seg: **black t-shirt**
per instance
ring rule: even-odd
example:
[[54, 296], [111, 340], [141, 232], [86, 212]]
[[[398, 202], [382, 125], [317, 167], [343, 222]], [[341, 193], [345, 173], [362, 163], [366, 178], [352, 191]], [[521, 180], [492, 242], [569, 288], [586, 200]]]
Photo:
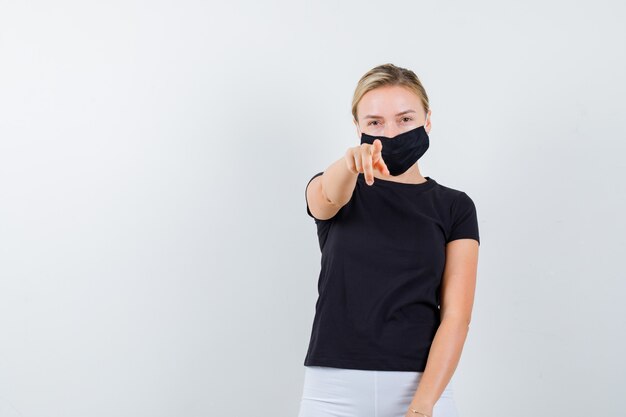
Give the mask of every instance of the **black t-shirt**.
[[[455, 239], [470, 238], [480, 242], [476, 210], [473, 200], [464, 192], [444, 186], [427, 176], [427, 181], [419, 184], [408, 184], [375, 178], [372, 186], [366, 184], [364, 175], [360, 173], [350, 200], [330, 220], [315, 219], [309, 209], [305, 194], [308, 215], [314, 218], [321, 252], [321, 267], [318, 284], [318, 295], [309, 345], [304, 365], [371, 370], [424, 371], [432, 341], [440, 323], [440, 287], [445, 261], [445, 244]], [[324, 172], [318, 172], [310, 181]]]

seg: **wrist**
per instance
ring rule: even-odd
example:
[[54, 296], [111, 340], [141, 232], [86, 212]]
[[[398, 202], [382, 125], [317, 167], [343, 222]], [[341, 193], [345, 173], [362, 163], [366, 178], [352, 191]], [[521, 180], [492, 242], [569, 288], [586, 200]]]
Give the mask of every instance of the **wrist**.
[[433, 412], [434, 405], [428, 402], [423, 401], [419, 401], [413, 400], [409, 406], [409, 410], [417, 417], [432, 416]]

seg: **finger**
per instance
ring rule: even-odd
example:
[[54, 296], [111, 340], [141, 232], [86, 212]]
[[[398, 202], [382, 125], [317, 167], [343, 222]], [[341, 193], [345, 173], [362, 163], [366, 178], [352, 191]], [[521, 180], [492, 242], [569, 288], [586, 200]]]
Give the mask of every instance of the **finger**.
[[354, 173], [358, 174], [358, 172], [354, 159], [354, 149], [352, 148], [348, 148], [345, 155], [346, 164], [349, 170]]
[[363, 172], [362, 168], [361, 159], [361, 147], [357, 149], [356, 148], [352, 155], [355, 166], [358, 173], [362, 173]]
[[376, 151], [375, 150], [374, 160], [374, 164], [381, 172], [385, 174], [390, 175], [389, 171], [383, 159], [382, 154], [382, 142], [378, 139], [376, 139], [373, 144]]
[[365, 179], [367, 184], [370, 185], [373, 183], [374, 178], [373, 174], [372, 159], [372, 148], [373, 147], [369, 146], [361, 153], [362, 157], [362, 161]]
[[382, 173], [388, 175], [390, 175], [390, 173], [385, 163], [381, 157], [376, 163], [375, 165], [378, 170]]
[[390, 175], [390, 173], [386, 164], [381, 156], [378, 160], [376, 164], [377, 168], [383, 173], [387, 175]]
[[379, 139], [375, 139], [371, 146], [371, 152], [373, 160], [375, 161], [379, 159], [381, 155], [382, 145], [381, 141]]

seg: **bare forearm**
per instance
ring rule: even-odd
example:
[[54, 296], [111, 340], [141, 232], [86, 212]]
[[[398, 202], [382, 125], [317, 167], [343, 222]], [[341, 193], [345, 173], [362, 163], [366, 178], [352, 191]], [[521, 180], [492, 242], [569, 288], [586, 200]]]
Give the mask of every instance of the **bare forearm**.
[[328, 200], [340, 206], [345, 205], [350, 199], [353, 193], [355, 187], [358, 174], [352, 172], [348, 169], [344, 156], [330, 165], [324, 172], [322, 179], [322, 187], [324, 194]]
[[449, 318], [442, 321], [435, 335], [430, 351], [427, 363], [415, 394], [411, 403], [414, 408], [418, 410], [427, 410], [431, 411], [437, 401], [450, 381], [459, 362], [462, 351], [469, 329], [466, 321], [453, 318]]

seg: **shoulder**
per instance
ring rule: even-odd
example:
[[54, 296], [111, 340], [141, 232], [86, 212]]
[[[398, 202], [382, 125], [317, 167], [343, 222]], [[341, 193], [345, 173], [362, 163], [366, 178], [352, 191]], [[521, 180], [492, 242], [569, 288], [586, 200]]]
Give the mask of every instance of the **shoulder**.
[[473, 204], [472, 198], [463, 190], [444, 185], [438, 182], [435, 188], [438, 195], [438, 197], [447, 202], [451, 205], [462, 204]]
[[475, 216], [477, 211], [474, 201], [466, 191], [437, 183], [436, 189], [436, 198], [439, 203], [439, 207], [449, 216], [451, 221], [454, 221], [460, 217]]
[[442, 199], [445, 200], [445, 210], [447, 222], [447, 232], [446, 243], [456, 239], [469, 238], [477, 240], [480, 243], [478, 220], [476, 207], [472, 198], [464, 191], [459, 189], [441, 185], [438, 189]]

